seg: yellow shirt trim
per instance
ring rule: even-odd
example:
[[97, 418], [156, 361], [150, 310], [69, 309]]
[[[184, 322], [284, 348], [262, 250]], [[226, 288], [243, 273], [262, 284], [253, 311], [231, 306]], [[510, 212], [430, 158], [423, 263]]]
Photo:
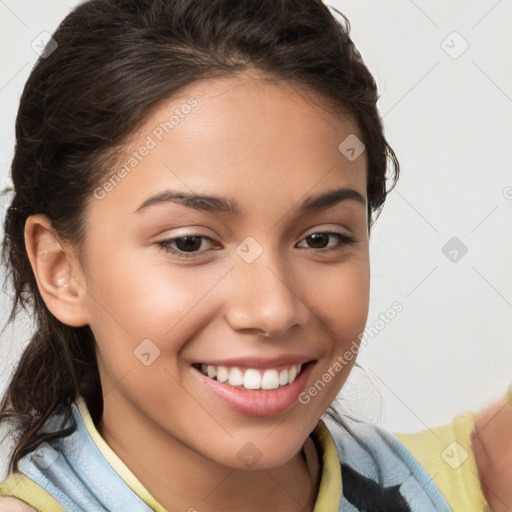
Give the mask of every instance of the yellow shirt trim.
[[341, 468], [337, 448], [330, 432], [322, 420], [320, 420], [314, 430], [313, 434], [319, 442], [321, 448], [322, 464], [322, 470], [318, 495], [315, 504], [313, 512], [338, 512], [342, 496], [342, 485]]
[[[338, 512], [342, 494], [341, 469], [337, 449], [330, 432], [321, 419], [314, 430], [313, 435], [318, 441], [321, 449], [322, 469], [318, 495], [313, 512]], [[109, 446], [95, 427], [84, 400], [80, 397], [77, 401], [78, 408], [86, 426], [93, 440], [105, 458], [116, 472], [142, 500], [146, 503], [156, 512], [167, 512], [165, 508], [156, 500]]]
[[37, 510], [41, 512], [66, 512], [65, 508], [54, 498], [35, 482], [25, 475], [18, 472], [14, 472], [9, 474], [8, 478], [0, 484], [0, 496], [17, 498], [23, 501]]
[[432, 479], [454, 512], [492, 512], [485, 498], [471, 444], [471, 433], [474, 427], [475, 414], [470, 412], [456, 417], [450, 424], [416, 433], [393, 433], [405, 446], [418, 461]]
[[98, 431], [91, 417], [84, 399], [79, 396], [76, 401], [79, 411], [86, 427], [94, 442], [102, 454], [113, 469], [142, 500], [156, 512], [168, 512], [150, 493], [107, 443]]
[[[471, 434], [474, 427], [475, 413], [470, 412], [455, 418], [450, 424], [416, 433], [393, 433], [422, 466], [441, 492], [454, 512], [492, 512], [485, 497], [481, 484], [471, 444]], [[330, 432], [321, 419], [312, 433], [319, 445], [322, 464], [318, 495], [315, 503], [314, 512], [338, 512], [342, 496], [342, 482], [341, 471], [337, 448]], [[79, 397], [77, 404], [84, 423], [97, 447], [114, 470], [139, 497], [156, 512], [168, 512], [156, 500], [104, 440], [95, 427], [84, 400]], [[0, 496], [10, 496], [20, 499], [39, 511], [50, 512], [66, 512], [55, 498], [28, 477], [20, 473], [9, 473], [8, 478], [0, 484]]]
[[[330, 432], [321, 419], [312, 433], [319, 445], [322, 465], [318, 494], [313, 512], [338, 512], [342, 494], [341, 471], [337, 449]], [[96, 428], [88, 410], [84, 400], [80, 397], [76, 402], [85, 425], [94, 442], [102, 454], [114, 470], [134, 492], [149, 506], [156, 512], [168, 512], [149, 492], [106, 442]], [[60, 503], [41, 487], [26, 476], [20, 473], [11, 473], [8, 477], [0, 486], [0, 496], [10, 496], [20, 499], [40, 512], [66, 512]]]

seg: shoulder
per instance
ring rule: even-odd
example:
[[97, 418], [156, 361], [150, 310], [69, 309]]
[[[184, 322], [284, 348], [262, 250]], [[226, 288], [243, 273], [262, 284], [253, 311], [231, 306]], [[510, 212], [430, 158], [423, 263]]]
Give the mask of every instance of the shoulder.
[[8, 473], [7, 479], [0, 483], [0, 512], [28, 512], [47, 511], [64, 512], [65, 510], [45, 489], [29, 477], [23, 473], [17, 472]]
[[410, 434], [393, 433], [416, 459], [431, 478], [448, 502], [453, 510], [463, 510], [467, 512], [480, 512], [489, 510], [487, 499], [483, 489], [476, 458], [472, 446], [472, 439], [474, 432], [476, 415], [471, 411], [454, 418], [449, 424]]
[[30, 506], [21, 500], [11, 497], [0, 497], [0, 512], [38, 512], [34, 508]]
[[447, 512], [451, 510], [446, 499], [436, 486], [433, 480], [420, 463], [392, 433], [376, 424], [354, 420], [345, 416], [338, 419], [325, 418], [324, 421], [327, 425], [338, 450], [340, 464], [350, 466], [350, 470], [360, 478], [368, 479], [381, 486], [383, 492], [394, 492], [397, 487], [412, 510], [432, 510]]

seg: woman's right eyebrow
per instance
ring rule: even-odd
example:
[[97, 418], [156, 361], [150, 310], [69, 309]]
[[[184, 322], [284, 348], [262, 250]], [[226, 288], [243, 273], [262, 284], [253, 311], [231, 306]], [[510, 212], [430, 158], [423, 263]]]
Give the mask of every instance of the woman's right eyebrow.
[[[176, 203], [196, 210], [210, 213], [221, 214], [232, 216], [241, 216], [242, 210], [238, 202], [234, 199], [221, 196], [197, 194], [172, 190], [166, 190], [149, 197], [136, 209], [134, 213], [140, 213], [152, 206], [167, 203]], [[366, 199], [357, 191], [349, 187], [343, 187], [323, 192], [316, 195], [312, 195], [303, 200], [298, 209], [299, 214], [326, 209], [348, 200], [354, 201], [366, 207]]]

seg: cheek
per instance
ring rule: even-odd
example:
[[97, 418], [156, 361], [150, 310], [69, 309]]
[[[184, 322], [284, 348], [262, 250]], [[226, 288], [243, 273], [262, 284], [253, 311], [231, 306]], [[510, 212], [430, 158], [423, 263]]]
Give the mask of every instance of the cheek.
[[185, 407], [186, 403], [181, 403], [183, 395], [175, 380], [182, 370], [179, 364], [179, 352], [214, 315], [216, 305], [207, 294], [223, 276], [222, 269], [201, 270], [170, 265], [165, 262], [148, 262], [137, 256], [130, 257], [126, 251], [121, 258], [103, 254], [90, 264], [90, 274], [95, 277], [88, 282], [90, 325], [97, 343], [98, 362], [105, 390], [116, 388], [118, 392], [127, 393], [140, 404], [145, 403], [157, 410], [161, 405], [158, 390], [165, 390], [165, 395], [173, 397], [173, 407]]
[[349, 265], [342, 265], [336, 270], [324, 270], [324, 275], [320, 275], [316, 281], [316, 291], [311, 302], [317, 316], [334, 338], [333, 349], [338, 352], [344, 351], [344, 347], [359, 336], [364, 329], [366, 323], [369, 306], [369, 296], [370, 280], [369, 265], [366, 258], [361, 258]]
[[[179, 336], [185, 325], [190, 325], [191, 313], [196, 317], [200, 314], [206, 316], [205, 306], [209, 302], [204, 300], [208, 293], [222, 277], [222, 268], [212, 269], [171, 265], [163, 261], [146, 263], [142, 257], [130, 257], [125, 254], [114, 263], [108, 265], [109, 271], [102, 269], [106, 266], [98, 262], [96, 266], [99, 278], [95, 280], [89, 291], [92, 298], [90, 309], [97, 328], [101, 330], [104, 326], [116, 323], [115, 330], [124, 332], [124, 337], [128, 332], [134, 343], [137, 339], [154, 338], [156, 342]], [[170, 336], [173, 332], [178, 334]]]
[[330, 279], [323, 279], [321, 293], [316, 293], [314, 302], [315, 315], [318, 319], [320, 328], [327, 336], [330, 342], [325, 344], [325, 353], [301, 399], [303, 404], [308, 404], [317, 411], [318, 416], [331, 404], [347, 379], [355, 363], [362, 334], [366, 324], [369, 306], [369, 265], [363, 258], [355, 264], [340, 267], [339, 272], [330, 272]]
[[[138, 254], [129, 255], [129, 251], [125, 251], [122, 258], [116, 258], [114, 254], [103, 254], [90, 264], [92, 280], [88, 284], [90, 326], [96, 340], [99, 364], [107, 386], [113, 386], [127, 375], [123, 385], [131, 388], [130, 381], [134, 383], [133, 392], [140, 394], [157, 389], [168, 389], [174, 382], [170, 375], [179, 376], [184, 369], [180, 364], [180, 352], [215, 315], [218, 305], [211, 292], [223, 277], [226, 271], [221, 265], [215, 268], [171, 265], [163, 259], [159, 262], [145, 260]], [[147, 394], [142, 399], [147, 400]]]

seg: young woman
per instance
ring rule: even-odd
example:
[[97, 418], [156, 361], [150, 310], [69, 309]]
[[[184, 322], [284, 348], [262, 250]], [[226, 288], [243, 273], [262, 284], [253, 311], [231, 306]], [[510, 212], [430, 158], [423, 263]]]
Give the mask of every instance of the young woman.
[[368, 249], [370, 228], [386, 199], [386, 176], [398, 176], [398, 162], [386, 141], [376, 107], [377, 87], [349, 37], [348, 22], [342, 25], [319, 0], [94, 0], [80, 4], [62, 23], [26, 84], [19, 110], [12, 175], [15, 192], [5, 222], [4, 256], [16, 291], [12, 319], [20, 306], [32, 307], [38, 328], [22, 357], [1, 405], [0, 420], [12, 425], [16, 440], [8, 478], [0, 487], [0, 510], [77, 511], [337, 511], [508, 510], [511, 505], [512, 409], [505, 399], [478, 415], [460, 416], [451, 425], [416, 435], [395, 436], [374, 425], [357, 422], [330, 408], [355, 362], [368, 311], [370, 275]]

